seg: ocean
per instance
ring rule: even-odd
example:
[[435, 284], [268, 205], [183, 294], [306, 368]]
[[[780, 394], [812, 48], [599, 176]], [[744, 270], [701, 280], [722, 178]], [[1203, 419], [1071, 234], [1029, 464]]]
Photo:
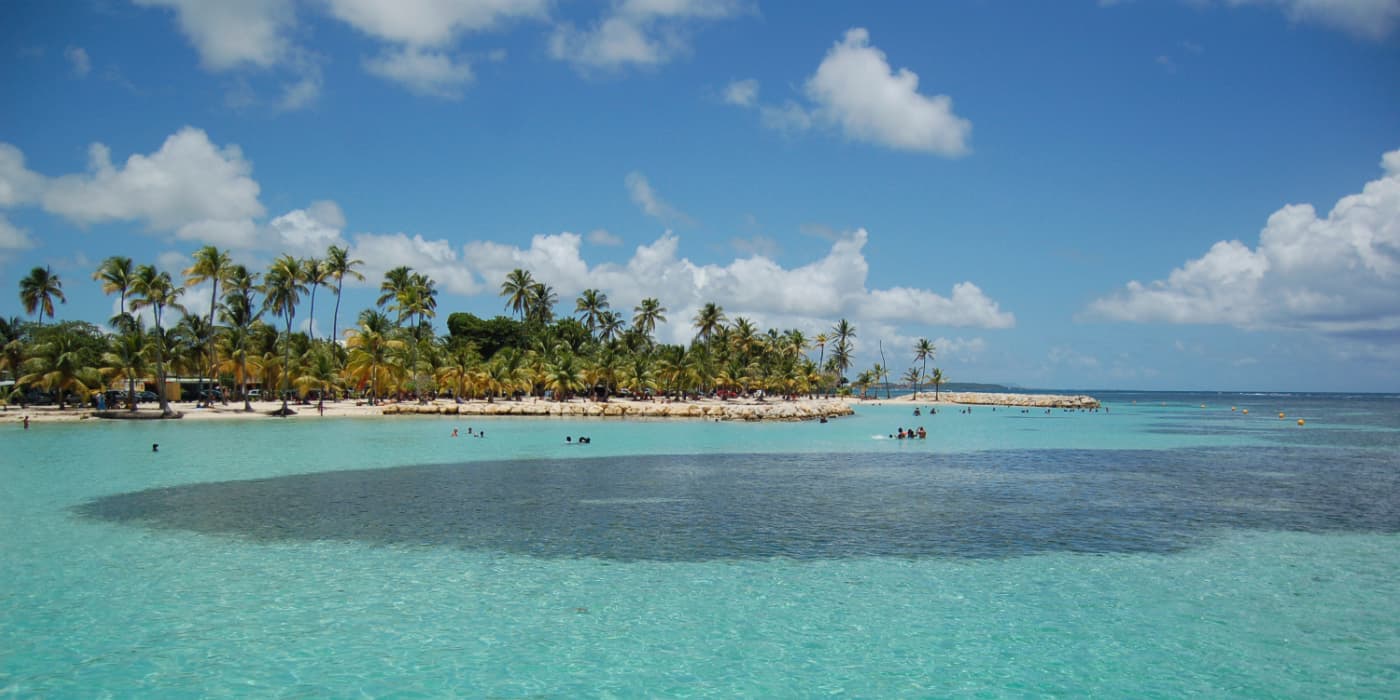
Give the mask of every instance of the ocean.
[[[582, 696], [897, 697], [1083, 695], [1126, 697], [1395, 697], [1400, 680], [1400, 399], [1393, 395], [1097, 392], [1107, 411], [943, 407], [916, 417], [909, 403], [871, 403], [826, 424], [433, 417], [33, 424], [29, 432], [7, 422], [0, 448], [0, 696], [578, 697]], [[899, 428], [926, 428], [926, 440], [893, 440]]]

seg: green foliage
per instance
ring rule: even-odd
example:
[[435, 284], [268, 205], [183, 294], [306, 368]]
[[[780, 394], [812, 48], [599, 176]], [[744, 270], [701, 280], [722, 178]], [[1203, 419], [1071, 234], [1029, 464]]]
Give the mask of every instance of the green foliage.
[[500, 349], [507, 347], [522, 348], [528, 345], [529, 340], [524, 323], [504, 316], [497, 316], [490, 320], [486, 320], [467, 312], [454, 312], [448, 316], [447, 323], [450, 335], [455, 344], [466, 342], [474, 344], [481, 356], [485, 358], [493, 357]]

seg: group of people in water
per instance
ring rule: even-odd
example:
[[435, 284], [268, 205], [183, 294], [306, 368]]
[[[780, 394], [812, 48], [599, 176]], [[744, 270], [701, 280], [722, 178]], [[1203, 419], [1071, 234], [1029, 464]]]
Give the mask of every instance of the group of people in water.
[[[467, 432], [468, 436], [473, 436], [479, 438], [484, 438], [485, 434], [484, 430], [474, 432], [472, 427], [468, 427]], [[454, 428], [450, 436], [454, 438], [459, 437], [459, 429]]]
[[927, 435], [926, 430], [921, 425], [917, 429], [911, 428], [907, 430], [900, 426], [898, 433], [889, 436], [894, 439], [926, 439]]

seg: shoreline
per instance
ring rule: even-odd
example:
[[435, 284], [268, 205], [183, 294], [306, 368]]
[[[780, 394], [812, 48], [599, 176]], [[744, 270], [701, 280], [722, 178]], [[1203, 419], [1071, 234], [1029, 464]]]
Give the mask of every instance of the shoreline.
[[[956, 392], [941, 392], [936, 402], [931, 393], [922, 392], [888, 399], [851, 397], [782, 399], [699, 399], [687, 401], [613, 399], [604, 403], [579, 398], [561, 402], [530, 397], [519, 401], [501, 400], [493, 402], [477, 399], [462, 402], [440, 399], [422, 405], [411, 401], [371, 405], [348, 400], [324, 403], [324, 414], [318, 414], [317, 404], [288, 404], [297, 413], [289, 419], [360, 418], [412, 415], [596, 418], [658, 418], [756, 421], [802, 421], [853, 415], [859, 406], [899, 402], [939, 406], [962, 405], [990, 405], [1047, 408], [1097, 408], [1101, 402], [1089, 396]], [[121, 409], [100, 412], [90, 407], [70, 407], [61, 411], [55, 406], [6, 407], [0, 414], [0, 421], [19, 423], [27, 416], [31, 423], [57, 423], [96, 420], [158, 419], [159, 409], [147, 404], [134, 413]], [[172, 402], [171, 409], [182, 415], [181, 421], [274, 419], [281, 402], [254, 402], [252, 412], [244, 411], [241, 401], [205, 408], [190, 402]]]

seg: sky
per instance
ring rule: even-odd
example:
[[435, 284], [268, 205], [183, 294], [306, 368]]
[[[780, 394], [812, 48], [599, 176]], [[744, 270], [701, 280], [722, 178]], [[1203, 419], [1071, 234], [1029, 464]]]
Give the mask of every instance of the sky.
[[[180, 276], [198, 247], [214, 244], [256, 270], [281, 253], [322, 257], [328, 245], [347, 245], [367, 279], [346, 284], [340, 328], [373, 303], [385, 270], [404, 264], [437, 280], [439, 333], [449, 313], [506, 314], [499, 285], [518, 267], [556, 288], [564, 315], [584, 288], [600, 288], [627, 319], [642, 297], [657, 297], [667, 310], [660, 340], [688, 342], [696, 309], [710, 300], [765, 327], [798, 328], [813, 337], [844, 317], [856, 327], [857, 368], [883, 361], [897, 374], [912, 366], [915, 340], [930, 338], [946, 379], [1044, 389], [1400, 392], [1400, 0], [1065, 0], [1061, 2], [774, 2], [766, 0], [243, 0], [12, 0], [0, 6], [0, 288], [0, 316], [25, 316], [17, 284], [34, 266], [51, 266], [67, 297], [55, 317], [104, 323], [118, 306], [90, 277], [103, 258], [122, 254]], [[333, 292], [323, 289], [297, 319], [323, 337], [332, 327]], [[205, 284], [186, 291], [186, 306], [208, 309], [211, 290]]]

